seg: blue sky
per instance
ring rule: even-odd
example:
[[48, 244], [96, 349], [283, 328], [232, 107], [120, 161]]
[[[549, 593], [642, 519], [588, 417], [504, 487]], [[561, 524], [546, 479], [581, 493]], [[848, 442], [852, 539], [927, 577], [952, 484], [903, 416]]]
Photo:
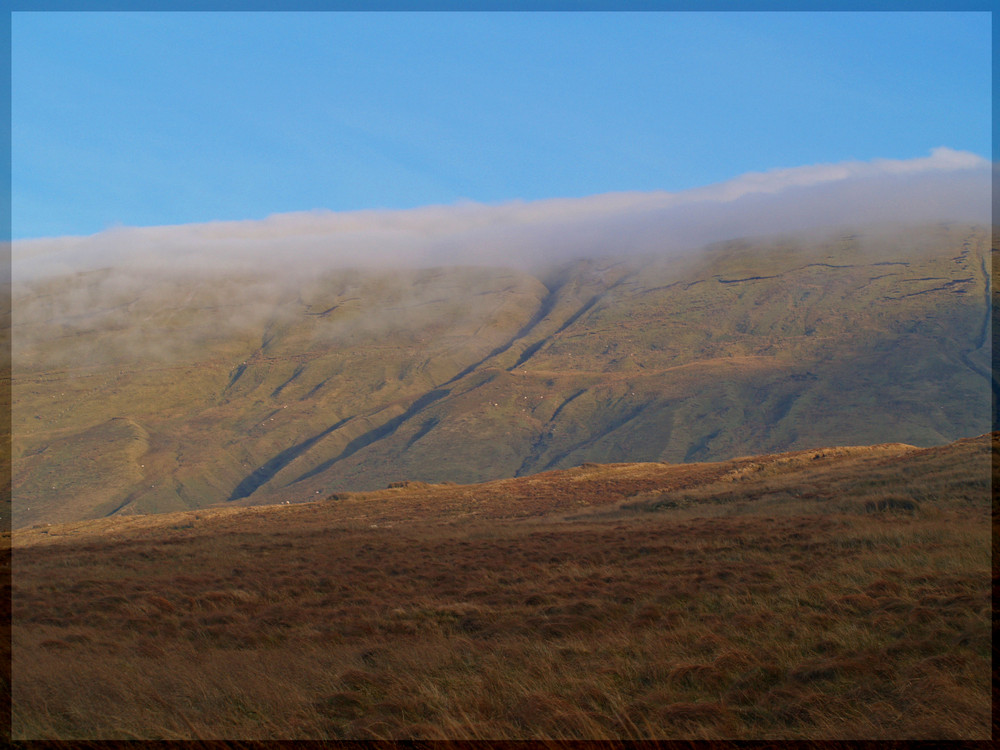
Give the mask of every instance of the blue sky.
[[748, 172], [842, 161], [923, 157], [939, 145], [991, 157], [990, 13], [829, 12], [825, 13], [275, 13], [15, 13], [12, 17], [12, 238], [91, 234], [114, 226], [145, 226], [259, 218], [278, 213], [326, 208], [333, 211], [585, 196], [618, 191], [684, 190], [726, 180]]

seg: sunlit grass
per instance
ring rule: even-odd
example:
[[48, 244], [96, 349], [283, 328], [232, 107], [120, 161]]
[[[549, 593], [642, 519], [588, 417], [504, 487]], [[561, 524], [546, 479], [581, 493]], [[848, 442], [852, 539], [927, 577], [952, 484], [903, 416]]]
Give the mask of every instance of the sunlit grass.
[[[734, 467], [597, 467], [474, 488], [430, 486], [296, 506], [103, 521], [14, 533], [13, 739], [23, 739], [665, 739], [987, 739], [991, 731], [991, 606], [989, 492], [955, 498], [940, 468], [963, 467], [954, 475], [986, 472], [990, 446], [984, 438], [926, 452], [901, 448], [875, 459], [843, 458], [840, 482], [816, 482], [817, 461], [768, 480], [774, 493], [754, 499], [759, 488], [714, 503], [718, 477]], [[898, 477], [894, 492], [910, 497], [932, 489], [939, 499], [912, 510], [865, 511], [865, 486], [852, 496], [852, 484], [876, 474]], [[688, 508], [645, 507], [680, 482], [693, 500]], [[482, 518], [468, 521], [457, 498], [473, 491], [481, 500]], [[691, 508], [742, 505], [732, 515], [692, 515]], [[802, 485], [826, 488], [808, 502], [794, 496]], [[801, 512], [775, 513], [779, 489], [793, 506]], [[816, 512], [843, 497], [844, 511]], [[628, 499], [609, 502], [598, 486]]]

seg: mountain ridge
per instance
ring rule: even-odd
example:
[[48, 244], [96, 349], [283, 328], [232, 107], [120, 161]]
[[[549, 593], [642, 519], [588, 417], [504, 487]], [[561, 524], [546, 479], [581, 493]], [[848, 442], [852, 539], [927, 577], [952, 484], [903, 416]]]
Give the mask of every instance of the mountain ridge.
[[[695, 461], [829, 444], [893, 441], [930, 445], [988, 431], [992, 380], [988, 364], [990, 237], [982, 226], [936, 225], [888, 232], [854, 230], [803, 239], [791, 236], [717, 243], [682, 259], [615, 255], [540, 269], [457, 268], [327, 271], [293, 287], [247, 273], [221, 278], [119, 276], [109, 271], [30, 284], [15, 292], [14, 435], [15, 526], [109, 512], [174, 510], [251, 497], [274, 503], [336, 490], [366, 490], [400, 480], [469, 482], [530, 473], [592, 461], [641, 460]], [[104, 492], [86, 485], [86, 466], [98, 457], [86, 431], [115, 417], [129, 418], [149, 433], [141, 481]], [[41, 470], [60, 477], [45, 488], [30, 478]], [[112, 438], [106, 449], [121, 452]]]

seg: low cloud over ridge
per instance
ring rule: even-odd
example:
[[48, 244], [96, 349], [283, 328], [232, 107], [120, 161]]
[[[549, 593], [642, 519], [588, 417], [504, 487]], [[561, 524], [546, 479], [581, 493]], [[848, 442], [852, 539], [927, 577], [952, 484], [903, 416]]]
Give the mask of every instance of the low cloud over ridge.
[[424, 266], [456, 263], [531, 266], [572, 257], [638, 252], [678, 253], [711, 242], [737, 237], [881, 223], [952, 221], [990, 222], [991, 203], [991, 163], [977, 155], [941, 147], [926, 157], [907, 160], [852, 161], [749, 173], [721, 183], [680, 192], [616, 193], [573, 199], [556, 199], [488, 205], [469, 203], [398, 211], [308, 212], [273, 215], [266, 219], [141, 228], [115, 228], [91, 236], [14, 241], [13, 246], [14, 281], [103, 267], [192, 271], [241, 269], [311, 272], [343, 266]]

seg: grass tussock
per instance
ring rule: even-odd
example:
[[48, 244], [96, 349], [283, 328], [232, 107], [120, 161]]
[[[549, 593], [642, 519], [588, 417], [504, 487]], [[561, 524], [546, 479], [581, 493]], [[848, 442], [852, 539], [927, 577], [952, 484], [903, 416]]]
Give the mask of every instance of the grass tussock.
[[[764, 478], [773, 492], [782, 474], [790, 512], [775, 512], [774, 498], [748, 479], [743, 498], [673, 509], [637, 507], [634, 494], [651, 491], [636, 468], [595, 467], [534, 479], [538, 503], [481, 502], [484, 518], [468, 517], [443, 501], [435, 516], [427, 492], [470, 493], [476, 488], [394, 488], [395, 504], [379, 497], [201, 515], [190, 523], [133, 521], [131, 526], [52, 527], [13, 535], [13, 739], [382, 739], [479, 740], [526, 739], [988, 739], [991, 731], [991, 602], [989, 492], [963, 489], [950, 494], [947, 454], [921, 452], [891, 469], [892, 453], [868, 470], [847, 464], [845, 480], [826, 484], [806, 509], [794, 495], [804, 476], [785, 472]], [[920, 499], [918, 508], [864, 509], [870, 481], [891, 473], [899, 478], [891, 496]], [[616, 486], [616, 503], [594, 501], [587, 509], [556, 498], [588, 480]], [[961, 464], [977, 453], [967, 446], [950, 461]], [[691, 482], [684, 491], [696, 498], [706, 490]]]

